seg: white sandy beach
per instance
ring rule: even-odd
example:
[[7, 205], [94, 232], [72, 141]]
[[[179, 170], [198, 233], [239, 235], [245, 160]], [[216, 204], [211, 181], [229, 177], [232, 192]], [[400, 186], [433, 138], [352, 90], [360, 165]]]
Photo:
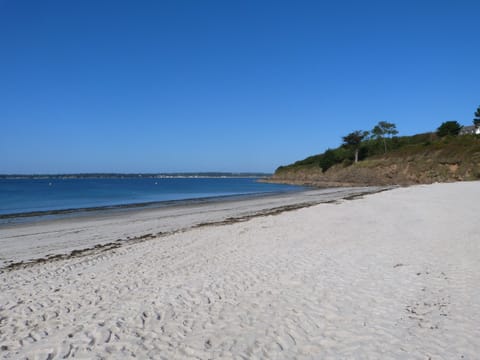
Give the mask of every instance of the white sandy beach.
[[120, 211], [103, 211], [87, 212], [82, 215], [48, 221], [36, 221], [23, 224], [0, 225], [0, 268], [13, 263], [34, 261], [38, 259], [59, 255], [68, 254], [73, 251], [88, 249], [100, 245], [112, 244], [117, 245], [185, 230], [204, 224], [227, 222], [246, 219], [261, 214], [275, 213], [290, 207], [301, 207], [338, 200], [344, 198], [389, 189], [384, 187], [356, 187], [354, 188], [333, 188], [263, 196], [240, 198], [233, 200], [227, 197], [219, 201], [200, 201], [155, 208], [133, 208]]
[[[44, 224], [14, 226], [1, 229], [3, 266], [10, 260], [31, 260], [35, 251], [21, 249], [20, 238], [33, 246], [37, 237], [40, 245], [38, 256], [61, 251], [61, 240], [76, 241], [83, 246], [114, 241], [120, 237], [142, 236], [148, 227], [153, 239], [127, 243], [117, 248], [76, 257], [21, 266], [0, 271], [0, 357], [6, 359], [108, 358], [199, 359], [478, 359], [480, 355], [480, 207], [480, 181], [399, 188], [355, 199], [322, 204], [265, 216], [256, 216], [237, 223], [197, 227], [175, 226], [182, 231], [160, 236], [168, 221], [151, 212], [141, 212], [137, 216], [52, 222]], [[230, 215], [218, 209], [215, 216], [205, 218], [205, 212], [190, 213], [189, 224], [226, 220]], [[246, 206], [234, 216], [240, 217], [260, 210]], [[269, 208], [286, 205], [284, 199]]]

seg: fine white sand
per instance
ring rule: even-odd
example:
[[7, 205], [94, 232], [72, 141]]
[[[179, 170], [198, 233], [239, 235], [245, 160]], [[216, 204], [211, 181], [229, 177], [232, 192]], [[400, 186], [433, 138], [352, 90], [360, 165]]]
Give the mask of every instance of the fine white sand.
[[259, 214], [280, 211], [286, 207], [298, 207], [333, 201], [361, 194], [380, 191], [386, 187], [346, 187], [306, 191], [232, 200], [228, 198], [221, 201], [203, 201], [142, 210], [130, 209], [119, 211], [97, 211], [65, 219], [0, 226], [0, 268], [19, 262], [29, 262], [53, 256], [67, 254], [73, 251], [88, 249], [98, 245], [125, 243], [169, 233], [181, 231], [203, 224], [214, 223], [246, 218]]
[[[326, 203], [273, 215], [254, 217], [246, 221], [223, 225], [199, 227], [140, 242], [126, 243], [121, 247], [80, 257], [40, 263], [1, 271], [0, 276], [0, 357], [7, 359], [105, 358], [204, 359], [214, 358], [243, 359], [478, 359], [480, 352], [480, 181], [399, 188], [354, 200]], [[111, 231], [112, 223], [97, 231]]]

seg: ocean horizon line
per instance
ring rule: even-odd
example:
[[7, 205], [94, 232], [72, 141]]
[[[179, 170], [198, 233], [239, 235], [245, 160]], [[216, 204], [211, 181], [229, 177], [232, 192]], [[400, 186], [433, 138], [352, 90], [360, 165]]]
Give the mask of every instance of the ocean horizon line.
[[209, 172], [138, 172], [91, 172], [69, 173], [48, 173], [14, 174], [0, 174], [0, 179], [68, 179], [91, 178], [256, 178], [261, 177], [270, 176], [274, 173], [262, 172]]

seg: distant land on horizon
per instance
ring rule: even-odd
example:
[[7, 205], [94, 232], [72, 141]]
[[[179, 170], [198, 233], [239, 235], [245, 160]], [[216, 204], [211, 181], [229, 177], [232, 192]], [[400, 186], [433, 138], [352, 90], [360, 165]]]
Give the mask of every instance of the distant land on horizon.
[[247, 172], [176, 172], [174, 173], [82, 173], [60, 174], [0, 174], [0, 179], [82, 179], [105, 178], [224, 178], [242, 178], [249, 177], [253, 178], [269, 176], [273, 174], [269, 173]]

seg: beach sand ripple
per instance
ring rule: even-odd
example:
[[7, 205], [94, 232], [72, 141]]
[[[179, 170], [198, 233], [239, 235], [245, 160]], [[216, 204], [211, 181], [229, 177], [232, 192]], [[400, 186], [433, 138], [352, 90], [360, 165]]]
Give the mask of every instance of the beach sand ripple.
[[160, 359], [351, 359], [476, 359], [480, 353], [480, 237], [477, 218], [480, 211], [480, 182], [471, 182], [401, 188], [350, 201], [324, 204], [221, 226], [205, 226], [80, 257], [40, 263], [3, 271], [0, 275], [0, 357], [7, 359], [118, 358], [130, 357]]

